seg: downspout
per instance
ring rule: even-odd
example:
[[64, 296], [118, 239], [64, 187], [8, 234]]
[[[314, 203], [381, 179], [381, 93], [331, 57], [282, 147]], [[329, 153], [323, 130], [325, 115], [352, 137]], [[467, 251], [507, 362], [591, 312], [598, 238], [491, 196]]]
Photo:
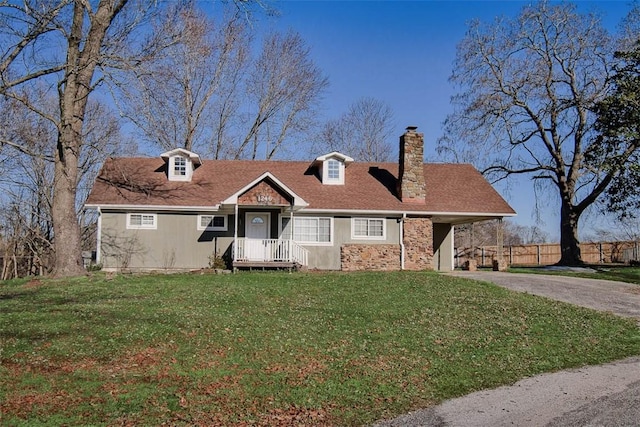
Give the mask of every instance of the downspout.
[[97, 207], [98, 218], [97, 221], [96, 251], [96, 264], [101, 264], [101, 244], [102, 222], [101, 211], [100, 207]]
[[400, 256], [401, 266], [401, 270], [405, 270], [405, 250], [403, 230], [404, 226], [404, 221], [406, 218], [406, 213], [403, 213], [402, 217], [399, 221], [399, 225], [400, 227], [399, 232], [399, 236], [401, 252]]
[[454, 242], [455, 236], [455, 225], [452, 224], [450, 230], [451, 236], [449, 240], [450, 240], [450, 247], [451, 261], [450, 263], [451, 271], [455, 270], [455, 261], [454, 263], [455, 257], [455, 246]]

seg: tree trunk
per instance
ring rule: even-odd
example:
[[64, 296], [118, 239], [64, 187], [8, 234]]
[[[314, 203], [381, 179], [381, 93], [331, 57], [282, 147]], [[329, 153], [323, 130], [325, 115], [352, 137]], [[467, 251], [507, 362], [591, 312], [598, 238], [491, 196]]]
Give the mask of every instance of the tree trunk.
[[580, 214], [576, 209], [567, 202], [563, 201], [561, 209], [560, 241], [561, 253], [561, 258], [557, 265], [568, 266], [582, 266], [584, 264], [581, 258], [581, 251], [578, 238], [578, 222]]
[[56, 152], [55, 171], [53, 187], [52, 218], [54, 233], [54, 243], [55, 261], [53, 275], [59, 277], [77, 276], [85, 273], [82, 263], [81, 244], [81, 236], [76, 209], [76, 193], [78, 166], [77, 151], [70, 148], [74, 143], [70, 144], [66, 142], [72, 135], [73, 131], [67, 131], [63, 130], [59, 136], [58, 147]]
[[54, 233], [54, 241], [55, 261], [53, 273], [54, 277], [78, 276], [85, 273], [82, 263], [82, 254], [81, 235], [76, 208], [76, 202], [78, 175], [78, 161], [83, 143], [83, 125], [88, 97], [91, 91], [91, 86], [95, 69], [100, 57], [100, 49], [111, 21], [126, 1], [121, 0], [118, 6], [107, 2], [101, 2], [91, 21], [91, 25], [83, 45], [82, 38], [85, 15], [85, 9], [80, 1], [75, 2], [72, 25], [68, 40], [67, 56], [64, 80], [59, 84], [60, 108], [60, 121], [55, 161], [52, 209], [52, 218]]

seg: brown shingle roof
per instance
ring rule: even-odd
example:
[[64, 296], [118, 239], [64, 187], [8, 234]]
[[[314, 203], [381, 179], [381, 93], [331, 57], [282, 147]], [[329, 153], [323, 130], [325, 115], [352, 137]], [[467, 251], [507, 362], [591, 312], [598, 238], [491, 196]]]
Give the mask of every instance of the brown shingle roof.
[[263, 174], [269, 172], [308, 203], [308, 209], [347, 210], [368, 210], [443, 213], [469, 213], [501, 215], [513, 215], [514, 211], [473, 166], [466, 164], [425, 164], [426, 200], [425, 204], [403, 203], [398, 199], [396, 189], [398, 165], [394, 163], [351, 163], [345, 170], [345, 185], [323, 185], [314, 170], [310, 168], [311, 162], [205, 160], [195, 171], [191, 182], [177, 182], [167, 180], [165, 162], [159, 158], [111, 158], [105, 163], [86, 203], [93, 206], [130, 205], [184, 207], [209, 207], [217, 205]]

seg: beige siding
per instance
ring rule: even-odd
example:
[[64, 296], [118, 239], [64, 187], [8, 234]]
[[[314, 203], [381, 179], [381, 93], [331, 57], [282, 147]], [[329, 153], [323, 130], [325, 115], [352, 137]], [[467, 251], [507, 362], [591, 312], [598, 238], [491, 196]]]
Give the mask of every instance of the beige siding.
[[[157, 229], [130, 230], [126, 228], [126, 212], [111, 212], [102, 210], [101, 263], [105, 269], [160, 270], [205, 268], [209, 266], [210, 256], [215, 253], [231, 257], [231, 248], [233, 241], [235, 220], [233, 215], [228, 215], [228, 231], [213, 232], [197, 230], [197, 213], [157, 213]], [[309, 252], [309, 269], [340, 270], [340, 249], [342, 245], [351, 243], [378, 244], [399, 244], [399, 224], [396, 218], [386, 218], [386, 238], [382, 240], [362, 239], [351, 239], [351, 217], [335, 217], [333, 223], [333, 242], [329, 245], [303, 245]], [[280, 215], [278, 211], [263, 209], [241, 209], [239, 214], [238, 235], [244, 237], [244, 217], [246, 212], [271, 211], [271, 238], [278, 238]], [[365, 218], [375, 218], [375, 216], [361, 216]], [[305, 215], [315, 217], [320, 215]]]
[[453, 248], [453, 226], [450, 224], [434, 223], [433, 226], [434, 253], [433, 266], [435, 270], [442, 271], [451, 271], [453, 268], [454, 253]]
[[101, 261], [104, 269], [115, 269], [128, 268], [133, 270], [142, 269], [160, 269], [164, 270], [179, 269], [195, 269], [208, 267], [210, 258], [216, 250], [221, 255], [228, 251], [233, 239], [233, 230], [234, 218], [230, 214], [228, 218], [228, 231], [216, 232], [197, 230], [197, 214], [165, 213], [157, 213], [157, 229], [148, 229], [135, 230], [126, 228], [126, 213], [110, 212], [102, 211]]

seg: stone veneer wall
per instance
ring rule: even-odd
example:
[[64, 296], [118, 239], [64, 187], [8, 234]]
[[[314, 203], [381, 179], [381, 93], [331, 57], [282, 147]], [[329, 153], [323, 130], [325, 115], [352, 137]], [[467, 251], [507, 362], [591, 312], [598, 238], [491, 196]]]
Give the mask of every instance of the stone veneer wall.
[[399, 161], [398, 193], [402, 202], [417, 203], [424, 203], [426, 196], [426, 190], [425, 186], [423, 149], [424, 143], [424, 139], [423, 134], [416, 132], [416, 127], [408, 127], [405, 133], [400, 138]]
[[400, 270], [400, 245], [394, 244], [345, 244], [341, 246], [341, 271], [383, 271]]
[[428, 218], [404, 218], [403, 241], [405, 247], [405, 259], [404, 266], [406, 270], [418, 270], [433, 269], [433, 226], [432, 221]]

